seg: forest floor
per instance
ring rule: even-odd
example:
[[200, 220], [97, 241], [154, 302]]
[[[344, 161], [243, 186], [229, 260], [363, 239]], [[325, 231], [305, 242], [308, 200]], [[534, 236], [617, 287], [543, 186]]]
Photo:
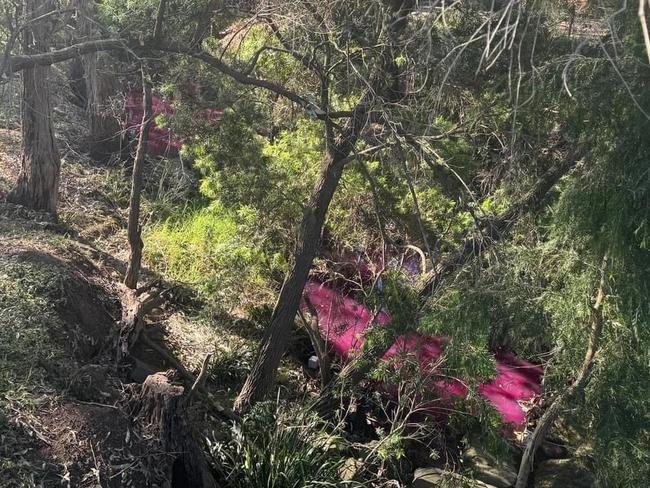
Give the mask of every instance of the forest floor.
[[[74, 120], [83, 120], [83, 113], [71, 113], [69, 108], [56, 129], [62, 158], [58, 221], [7, 202], [0, 205], [0, 393], [0, 486], [65, 486], [69, 487], [114, 486], [169, 486], [168, 460], [152, 427], [134, 420], [129, 409], [134, 387], [149, 374], [174, 367], [177, 360], [191, 373], [198, 374], [203, 358], [209, 353], [214, 355], [206, 386], [214, 397], [230, 404], [244, 377], [261, 330], [242, 316], [227, 314], [196, 302], [193, 291], [170, 283], [169, 301], [152, 312], [146, 331], [165, 353], [139, 343], [133, 351], [137, 362], [127, 371], [115, 367], [115, 328], [121, 313], [120, 300], [121, 284], [128, 257], [126, 229], [130, 180], [127, 166], [117, 161], [99, 165], [83, 153], [81, 128]], [[0, 129], [0, 203], [17, 180], [20, 166], [21, 132], [15, 128]], [[147, 222], [165, 199], [161, 179], [179, 170], [173, 162], [150, 161], [146, 173], [143, 219]], [[280, 385], [285, 395], [304, 395], [316, 381], [298, 364], [289, 359], [280, 371]], [[189, 415], [206, 432], [226, 428], [201, 401], [194, 403]], [[161, 278], [147, 268], [145, 248], [145, 264], [140, 284]]]
[[[55, 223], [48, 216], [10, 204], [0, 203], [0, 486], [88, 487], [149, 486], [171, 487], [169, 476], [170, 459], [152, 427], [132, 417], [131, 402], [139, 384], [150, 374], [176, 367], [175, 361], [196, 376], [206, 355], [214, 354], [205, 385], [215, 400], [230, 404], [251, 363], [262, 328], [237, 310], [225, 312], [213, 304], [201, 302], [191, 287], [167, 282], [169, 300], [150, 315], [145, 332], [165, 353], [139, 343], [132, 352], [137, 359], [128, 370], [116, 367], [114, 342], [117, 322], [121, 315], [121, 285], [128, 257], [126, 230], [130, 179], [128, 165], [116, 161], [100, 164], [90, 159], [82, 149], [84, 112], [66, 106], [66, 114], [58, 113], [58, 142], [62, 157], [59, 218]], [[150, 160], [145, 171], [145, 195], [142, 218], [145, 224], [164, 217], [167, 208], [177, 205], [185, 189], [177, 185], [197, 186], [178, 161]], [[317, 380], [303, 365], [310, 348], [306, 336], [295, 339], [277, 377], [282, 398], [301, 398], [315, 393]], [[0, 128], [0, 202], [13, 185], [20, 169], [21, 135], [17, 128]], [[219, 420], [206, 402], [195, 402], [188, 413], [199, 431], [217, 436], [229, 425]], [[147, 267], [147, 247], [141, 283], [165, 279]]]
[[[114, 166], [98, 165], [71, 147], [66, 140], [58, 140], [63, 149], [59, 221], [53, 222], [48, 216], [6, 203], [0, 205], [0, 380], [0, 486], [66, 486], [70, 487], [111, 486], [164, 486], [169, 464], [156, 436], [149, 426], [134, 421], [129, 412], [130, 383], [142, 381], [147, 374], [168, 369], [173, 365], [155, 350], [138, 344], [135, 352], [139, 362], [128, 373], [115, 367], [113, 342], [116, 322], [120, 316], [120, 284], [128, 255], [125, 230], [128, 199], [128, 180], [123, 170]], [[150, 324], [152, 336], [170, 356], [180, 361], [189, 371], [197, 373], [204, 355], [243, 341], [238, 336], [205, 321], [198, 321], [176, 304], [172, 301], [155, 310]], [[20, 131], [11, 129], [0, 129], [0, 202], [16, 180], [20, 165]], [[198, 404], [191, 413], [198, 422], [213, 422], [212, 416]], [[156, 277], [145, 269], [142, 282]], [[232, 391], [221, 391], [221, 397], [232, 396]]]

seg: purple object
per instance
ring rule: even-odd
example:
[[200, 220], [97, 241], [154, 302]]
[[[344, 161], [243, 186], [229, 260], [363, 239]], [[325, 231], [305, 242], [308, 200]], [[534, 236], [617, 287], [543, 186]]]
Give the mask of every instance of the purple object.
[[[304, 312], [317, 312], [320, 332], [332, 351], [344, 360], [349, 360], [363, 345], [365, 331], [374, 326], [386, 326], [390, 321], [390, 317], [384, 310], [375, 315], [363, 305], [352, 298], [346, 297], [336, 290], [311, 279], [306, 286], [301, 307]], [[527, 405], [536, 400], [540, 393], [540, 385], [543, 372], [542, 368], [517, 358], [512, 353], [495, 353], [497, 376], [490, 382], [479, 386], [479, 394], [494, 406], [504, 422], [508, 434], [525, 429]], [[403, 353], [413, 354], [424, 374], [434, 374], [449, 338], [425, 336], [415, 332], [398, 337], [382, 359], [398, 358]], [[467, 398], [468, 389], [460, 379], [451, 378], [432, 381], [431, 387], [445, 407], [432, 409], [431, 413], [437, 417], [446, 418], [448, 410], [454, 400]]]

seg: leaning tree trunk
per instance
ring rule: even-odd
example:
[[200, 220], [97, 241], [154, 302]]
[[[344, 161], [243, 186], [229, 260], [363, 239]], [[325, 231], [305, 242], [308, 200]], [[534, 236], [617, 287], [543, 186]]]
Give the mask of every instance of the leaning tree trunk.
[[151, 85], [144, 66], [142, 72], [143, 94], [143, 117], [140, 129], [139, 139], [133, 169], [128, 222], [128, 237], [130, 248], [130, 255], [124, 282], [127, 288], [136, 289], [141, 263], [143, 243], [141, 237], [141, 227], [139, 222], [142, 184], [143, 165], [148, 145], [149, 130], [152, 119], [152, 100]]
[[[37, 66], [23, 71], [22, 122], [22, 165], [19, 177], [15, 187], [8, 196], [8, 200], [36, 210], [43, 210], [56, 216], [60, 170], [60, 160], [55, 141], [52, 119], [52, 110], [48, 82], [49, 67]], [[42, 22], [35, 21], [30, 28], [24, 29], [23, 46], [26, 54], [36, 54], [48, 51], [48, 33]], [[43, 3], [37, 0], [26, 0], [25, 5], [25, 18], [35, 18], [37, 9], [40, 15], [53, 9], [51, 2]]]
[[322, 164], [320, 176], [304, 212], [294, 258], [294, 264], [283, 285], [269, 325], [265, 332], [259, 352], [247, 379], [235, 402], [235, 411], [240, 412], [245, 411], [254, 403], [264, 398], [270, 391], [274, 383], [276, 372], [287, 346], [288, 338], [298, 310], [300, 301], [313, 261], [320, 246], [322, 231], [328, 208], [340, 180], [345, 166], [351, 160], [350, 156], [361, 132], [367, 121], [368, 111], [367, 105], [370, 94], [366, 94], [359, 105], [355, 109], [345, 128], [337, 139], [332, 136], [331, 128], [326, 125], [327, 133], [326, 156]]
[[268, 394], [274, 383], [276, 372], [286, 348], [289, 335], [296, 316], [303, 291], [312, 264], [320, 245], [322, 230], [329, 205], [340, 180], [346, 162], [347, 154], [338, 153], [330, 154], [324, 162], [319, 179], [309, 202], [304, 211], [294, 264], [283, 285], [269, 325], [265, 332], [257, 358], [247, 379], [235, 403], [235, 410], [240, 412], [246, 410], [254, 403], [262, 399]]
[[[93, 157], [102, 160], [119, 151], [120, 147], [120, 128], [118, 120], [110, 114], [110, 99], [118, 90], [118, 82], [114, 74], [106, 53], [93, 52], [80, 56], [85, 86], [85, 104], [89, 125], [89, 136], [90, 152]], [[84, 41], [97, 37], [99, 33], [95, 19], [97, 15], [94, 1], [84, 0], [74, 0], [74, 5], [78, 12], [77, 30], [81, 35]]]

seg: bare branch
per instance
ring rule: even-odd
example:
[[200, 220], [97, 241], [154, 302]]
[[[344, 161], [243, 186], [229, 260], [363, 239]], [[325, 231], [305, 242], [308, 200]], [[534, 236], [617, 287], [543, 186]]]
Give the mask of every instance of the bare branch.
[[162, 31], [165, 13], [166, 8], [167, 0], [160, 0], [157, 11], [156, 20], [153, 33], [153, 37], [154, 41], [158, 41], [162, 35]]
[[125, 40], [119, 39], [102, 39], [88, 41], [64, 48], [44, 53], [29, 55], [17, 55], [9, 58], [8, 71], [13, 73], [38, 66], [47, 66], [71, 59], [82, 55], [100, 51], [120, 50], [128, 48], [128, 44]]
[[650, 62], [650, 36], [647, 24], [646, 15], [645, 13], [646, 1], [650, 7], [650, 0], [639, 0], [639, 5], [638, 14], [640, 21], [642, 29], [645, 46], [648, 57], [648, 61]]

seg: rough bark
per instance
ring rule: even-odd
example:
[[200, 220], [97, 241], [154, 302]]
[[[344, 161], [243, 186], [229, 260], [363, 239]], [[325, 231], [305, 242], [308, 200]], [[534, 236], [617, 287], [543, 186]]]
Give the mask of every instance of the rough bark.
[[162, 289], [154, 287], [150, 288], [146, 287], [139, 290], [135, 290], [128, 288], [124, 289], [121, 297], [122, 311], [122, 317], [118, 324], [119, 327], [118, 332], [116, 348], [116, 359], [119, 364], [130, 356], [130, 351], [141, 336], [144, 326], [144, 317], [154, 308], [164, 303], [165, 299]]
[[[102, 160], [119, 150], [120, 144], [119, 134], [120, 128], [118, 120], [109, 113], [110, 99], [118, 90], [118, 82], [110, 65], [107, 61], [107, 53], [99, 52], [91, 52], [81, 56], [85, 86], [86, 102], [86, 108], [89, 124], [89, 139], [91, 156]], [[74, 5], [78, 12], [77, 32], [81, 35], [84, 40], [96, 37], [99, 33], [97, 28], [95, 2], [86, 0], [75, 0]]]
[[575, 379], [569, 387], [564, 390], [550, 405], [542, 416], [531, 436], [527, 441], [519, 468], [516, 484], [516, 488], [526, 488], [529, 476], [532, 471], [535, 453], [544, 440], [549, 430], [569, 399], [584, 391], [591, 377], [595, 361], [595, 357], [599, 347], [604, 322], [602, 308], [605, 296], [607, 257], [606, 254], [601, 263], [599, 284], [596, 291], [591, 313], [590, 334], [588, 346], [583, 363]]
[[[167, 352], [164, 348], [148, 337], [144, 332], [141, 336], [142, 342], [150, 348], [154, 350], [159, 354], [170, 364], [176, 368], [178, 373], [187, 381], [193, 384], [192, 389], [199, 393], [203, 396], [203, 401], [207, 402], [212, 407], [213, 411], [224, 419], [236, 422], [241, 422], [241, 417], [231, 410], [230, 408], [226, 407], [214, 398], [204, 385], [205, 376], [201, 378], [201, 374], [207, 374], [207, 366], [204, 362], [205, 370], [203, 367], [198, 377], [194, 377], [181, 363]], [[188, 393], [188, 402], [190, 396]]]
[[142, 72], [143, 96], [143, 117], [140, 129], [139, 139], [133, 169], [129, 209], [128, 228], [128, 238], [130, 249], [130, 255], [124, 283], [129, 288], [136, 289], [141, 263], [143, 243], [141, 237], [141, 228], [139, 224], [142, 183], [142, 174], [145, 156], [147, 151], [149, 131], [153, 115], [151, 86], [145, 69], [143, 67]]
[[149, 425], [158, 432], [165, 451], [174, 455], [174, 460], [170, 465], [171, 486], [176, 487], [201, 488], [216, 488], [216, 484], [188, 416], [186, 400], [183, 387], [172, 383], [173, 372], [153, 374], [147, 377], [142, 386], [140, 394], [134, 399], [131, 406], [133, 414], [141, 421]]
[[[60, 170], [60, 160], [55, 140], [52, 119], [52, 110], [48, 82], [49, 67], [37, 66], [23, 72], [22, 123], [22, 142], [23, 146], [21, 171], [15, 187], [8, 196], [8, 200], [36, 210], [43, 210], [56, 216]], [[48, 33], [42, 22], [35, 22], [23, 32], [23, 49], [27, 56], [48, 50]], [[43, 4], [35, 0], [27, 0], [24, 5], [26, 18], [32, 18], [37, 9], [44, 11]], [[45, 7], [52, 11], [53, 5], [49, 1]]]
[[286, 348], [291, 329], [298, 311], [299, 304], [313, 261], [320, 247], [321, 235], [328, 208], [342, 175], [344, 167], [350, 160], [349, 156], [366, 121], [367, 112], [363, 104], [357, 107], [347, 128], [337, 141], [328, 148], [326, 157], [322, 165], [320, 176], [309, 201], [304, 210], [293, 266], [284, 282], [269, 325], [265, 332], [258, 355], [250, 373], [235, 403], [235, 410], [239, 412], [245, 411], [254, 403], [264, 398], [270, 391], [274, 383], [276, 372]]

